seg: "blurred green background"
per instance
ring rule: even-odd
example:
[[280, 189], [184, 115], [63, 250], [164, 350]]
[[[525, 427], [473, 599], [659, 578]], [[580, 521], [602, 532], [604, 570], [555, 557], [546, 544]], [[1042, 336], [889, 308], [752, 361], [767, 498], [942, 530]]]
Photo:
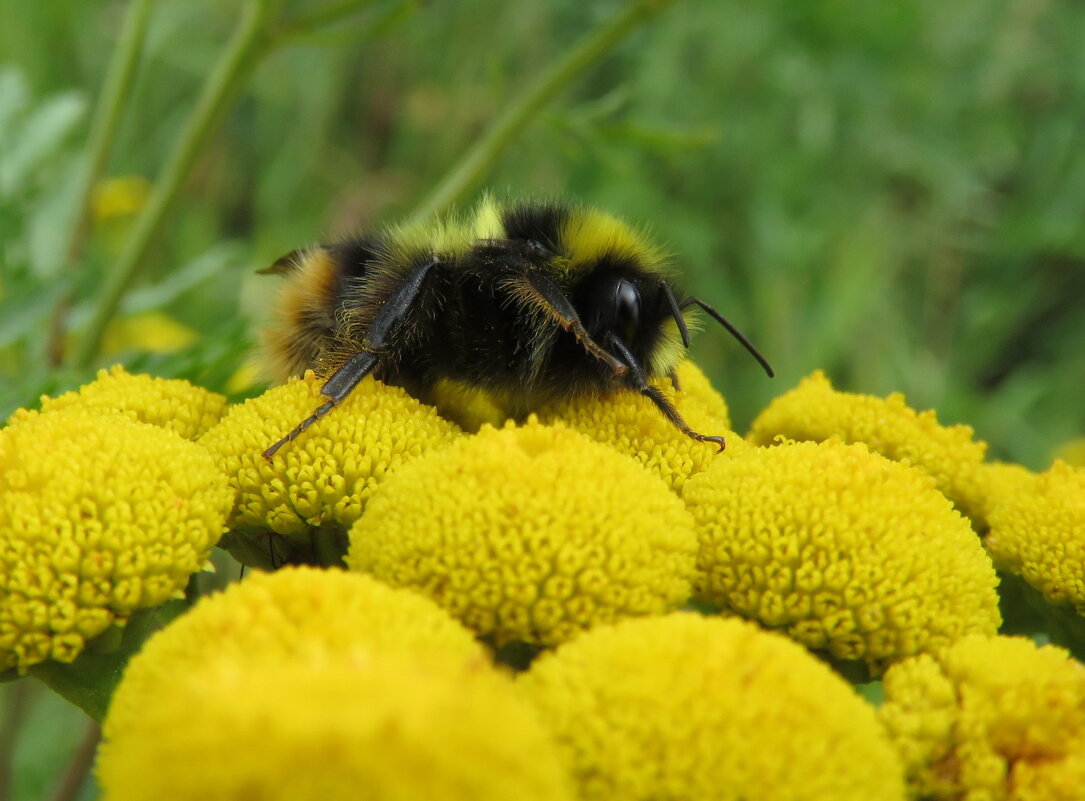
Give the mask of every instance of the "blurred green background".
[[[902, 390], [915, 408], [936, 408], [942, 421], [971, 423], [997, 456], [1043, 469], [1059, 444], [1085, 432], [1085, 5], [1034, 0], [919, 0], [885, 3], [856, 0], [686, 1], [649, 7], [644, 20], [588, 61], [550, 102], [530, 104], [524, 121], [479, 180], [463, 187], [465, 204], [487, 187], [500, 195], [539, 194], [573, 197], [650, 226], [675, 255], [689, 290], [716, 306], [751, 337], [778, 370], [771, 381], [724, 331], [707, 326], [693, 353], [729, 400], [740, 431], [771, 397], [822, 367], [842, 389], [880, 394]], [[252, 275], [290, 249], [410, 215], [507, 109], [572, 50], [631, 4], [577, 1], [440, 3], [321, 0], [148, 2], [147, 33], [92, 195], [87, 235], [73, 237], [90, 130], [130, 4], [95, 0], [3, 4], [0, 92], [0, 415], [86, 381], [96, 367], [122, 360], [135, 370], [185, 377], [237, 397], [259, 390], [238, 379], [275, 280]], [[131, 282], [99, 349], [75, 359], [116, 266], [240, 17], [258, 7], [268, 14], [248, 70], [238, 75]], [[67, 729], [16, 751], [16, 798], [44, 798], [57, 781], [59, 757], [79, 739]]]

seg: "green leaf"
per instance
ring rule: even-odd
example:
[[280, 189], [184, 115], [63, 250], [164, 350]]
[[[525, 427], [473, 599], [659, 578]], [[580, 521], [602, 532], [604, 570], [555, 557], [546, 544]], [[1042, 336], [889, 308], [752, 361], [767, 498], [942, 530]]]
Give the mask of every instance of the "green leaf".
[[57, 693], [98, 721], [104, 718], [113, 694], [131, 657], [141, 649], [145, 641], [155, 632], [165, 626], [187, 609], [187, 602], [178, 600], [168, 602], [157, 607], [137, 612], [117, 634], [116, 640], [108, 633], [94, 642], [71, 663], [48, 661], [31, 667], [27, 673], [44, 683]]

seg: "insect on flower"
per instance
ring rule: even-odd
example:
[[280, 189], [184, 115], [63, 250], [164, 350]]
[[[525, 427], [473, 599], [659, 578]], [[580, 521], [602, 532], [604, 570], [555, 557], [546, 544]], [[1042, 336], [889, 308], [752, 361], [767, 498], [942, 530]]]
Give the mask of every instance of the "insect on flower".
[[549, 201], [524, 201], [502, 205], [486, 198], [467, 222], [437, 222], [422, 226], [393, 227], [368, 236], [292, 252], [264, 271], [286, 276], [279, 300], [277, 322], [266, 332], [267, 353], [281, 379], [312, 369], [325, 379], [321, 392], [328, 400], [263, 454], [268, 459], [341, 402], [369, 373], [431, 403], [435, 385], [445, 378], [485, 390], [516, 418], [554, 399], [634, 391], [645, 395], [684, 435], [724, 447], [724, 438], [693, 431], [653, 380], [673, 373], [690, 338], [686, 316], [696, 306], [721, 324], [773, 375], [770, 365], [751, 343], [717, 311], [697, 298], [676, 296], [665, 254], [639, 231], [608, 214], [586, 207]]

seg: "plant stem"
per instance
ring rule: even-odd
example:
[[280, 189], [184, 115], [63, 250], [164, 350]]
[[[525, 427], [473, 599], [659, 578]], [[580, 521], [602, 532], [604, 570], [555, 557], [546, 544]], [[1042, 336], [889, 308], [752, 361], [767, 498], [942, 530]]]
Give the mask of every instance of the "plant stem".
[[542, 74], [524, 91], [523, 95], [494, 120], [489, 129], [446, 175], [437, 186], [417, 207], [411, 217], [411, 222], [420, 222], [444, 211], [458, 201], [480, 181], [512, 141], [547, 104], [557, 94], [588, 68], [600, 60], [635, 27], [654, 16], [671, 4], [674, 0], [638, 0], [632, 2], [580, 42]]
[[331, 3], [308, 14], [288, 22], [281, 26], [277, 33], [277, 41], [303, 36], [319, 28], [336, 23], [356, 12], [368, 6], [375, 4], [377, 0], [341, 0], [341, 2]]
[[8, 799], [12, 797], [12, 788], [14, 753], [22, 729], [31, 705], [32, 694], [36, 688], [27, 679], [18, 679], [4, 688], [3, 714], [0, 718], [0, 799]]
[[84, 735], [71, 758], [52, 797], [52, 801], [75, 801], [86, 783], [87, 777], [93, 765], [96, 751], [101, 738], [101, 732], [100, 725], [95, 721], [89, 720]]
[[[93, 190], [104, 170], [136, 73], [136, 68], [142, 53], [148, 20], [155, 0], [132, 0], [128, 7], [123, 26], [107, 70], [101, 93], [96, 104], [86, 147], [87, 158], [80, 175], [76, 193], [76, 205], [70, 229], [70, 235], [65, 253], [68, 264], [77, 269], [90, 221], [90, 209]], [[64, 345], [63, 322], [72, 299], [67, 292], [58, 302], [50, 328], [52, 333], [48, 349], [52, 363], [57, 366], [63, 359]]]
[[208, 79], [173, 151], [154, 186], [152, 193], [120, 255], [105, 279], [105, 284], [98, 296], [90, 324], [71, 360], [76, 367], [87, 368], [97, 357], [105, 328], [115, 312], [123, 295], [138, 271], [173, 204], [177, 199], [192, 166], [204, 145], [216, 128], [226, 108], [254, 66], [269, 40], [265, 30], [267, 20], [276, 5], [268, 0], [248, 0], [233, 35]]

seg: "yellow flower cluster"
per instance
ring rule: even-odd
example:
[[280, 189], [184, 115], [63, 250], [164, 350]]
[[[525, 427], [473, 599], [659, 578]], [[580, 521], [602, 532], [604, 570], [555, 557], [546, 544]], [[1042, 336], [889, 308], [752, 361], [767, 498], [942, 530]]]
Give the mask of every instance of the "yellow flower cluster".
[[803, 799], [807, 801], [898, 801], [903, 798], [902, 768], [872, 710], [839, 676], [794, 643], [742, 621], [679, 613], [600, 626], [538, 659], [518, 682], [558, 739], [564, 761], [576, 780], [582, 801], [633, 801], [641, 799]]
[[21, 670], [47, 659], [71, 662], [89, 641], [115, 623], [122, 623], [137, 609], [159, 605], [185, 587], [190, 575], [203, 567], [221, 534], [234, 494], [205, 451], [167, 430], [114, 413], [89, 413], [74, 407], [30, 416], [0, 432], [0, 670], [15, 666]]
[[628, 458], [573, 431], [531, 420], [524, 427], [490, 428], [403, 468], [382, 486], [352, 531], [347, 564], [394, 585], [418, 588], [473, 629], [499, 643], [516, 640], [548, 645], [563, 641], [580, 630], [624, 616], [668, 611], [687, 601], [697, 546], [688, 512], [663, 483]]
[[121, 364], [99, 371], [95, 380], [76, 391], [66, 393], [55, 398], [43, 396], [41, 400], [41, 411], [20, 409], [9, 419], [9, 426], [34, 418], [40, 414], [55, 411], [75, 409], [89, 413], [121, 413], [133, 419], [159, 426], [175, 433], [186, 439], [194, 439], [212, 427], [224, 414], [226, 398], [181, 380], [128, 374]]
[[144, 799], [247, 801], [317, 801], [354, 797], [385, 801], [426, 798], [441, 801], [571, 801], [571, 793], [552, 741], [510, 680], [486, 663], [470, 635], [433, 604], [409, 592], [388, 588], [369, 578], [339, 571], [288, 568], [271, 575], [259, 575], [206, 600], [155, 636], [131, 662], [106, 719], [98, 775], [108, 801], [140, 801]]
[[1018, 485], [1018, 491], [999, 495], [988, 515], [990, 528], [984, 541], [992, 557], [1001, 568], [1020, 575], [1054, 604], [1072, 603], [1080, 615], [1085, 613], [1085, 469], [1057, 461], [1049, 470]]
[[973, 636], [962, 639], [936, 656], [923, 654], [890, 667], [884, 676], [885, 702], [879, 714], [904, 762], [912, 796], [949, 801], [1078, 801], [1085, 786], [1085, 667], [1054, 646], [1038, 647], [1026, 638]]
[[939, 489], [965, 513], [972, 516], [984, 500], [982, 488], [977, 483], [977, 472], [985, 457], [986, 443], [974, 440], [971, 426], [940, 426], [934, 411], [917, 412], [908, 407], [902, 394], [894, 393], [885, 398], [836, 391], [822, 371], [818, 370], [805, 379], [795, 389], [776, 398], [753, 423], [748, 439], [759, 445], [770, 445], [781, 435], [789, 439], [821, 441], [835, 436], [846, 442], [861, 442], [889, 459], [908, 462], [933, 476]]
[[[715, 444], [696, 441], [683, 434], [646, 398], [634, 393], [624, 392], [613, 396], [593, 398], [577, 398], [555, 403], [540, 410], [539, 417], [545, 423], [560, 422], [638, 461], [651, 472], [658, 474], [671, 489], [680, 493], [688, 479], [704, 470], [720, 456]], [[739, 452], [747, 445], [740, 436], [731, 431], [728, 408], [722, 396], [713, 389], [704, 374], [688, 359], [675, 369], [681, 391], [675, 392], [669, 379], [662, 382], [666, 394], [693, 430], [711, 436], [723, 436], [726, 440], [726, 457]]]
[[308, 541], [313, 529], [329, 523], [345, 531], [360, 516], [375, 488], [402, 465], [426, 451], [446, 445], [462, 434], [456, 426], [440, 418], [435, 410], [410, 397], [405, 391], [368, 378], [359, 385], [342, 404], [269, 460], [263, 459], [262, 452], [306, 418], [327, 399], [320, 394], [321, 382], [310, 372], [302, 379], [296, 379], [231, 409], [220, 423], [198, 441], [209, 451], [238, 493], [238, 503], [228, 523], [233, 529], [261, 532], [271, 531], [300, 542]]
[[688, 483], [683, 497], [695, 519], [700, 544], [698, 586], [700, 598], [771, 627], [782, 629], [800, 642], [844, 660], [864, 660], [874, 671], [901, 657], [942, 646], [970, 632], [994, 633], [1000, 624], [995, 571], [970, 527], [924, 473], [870, 452], [865, 445], [830, 440], [821, 443], [799, 442], [749, 450], [729, 460], [720, 460]]

